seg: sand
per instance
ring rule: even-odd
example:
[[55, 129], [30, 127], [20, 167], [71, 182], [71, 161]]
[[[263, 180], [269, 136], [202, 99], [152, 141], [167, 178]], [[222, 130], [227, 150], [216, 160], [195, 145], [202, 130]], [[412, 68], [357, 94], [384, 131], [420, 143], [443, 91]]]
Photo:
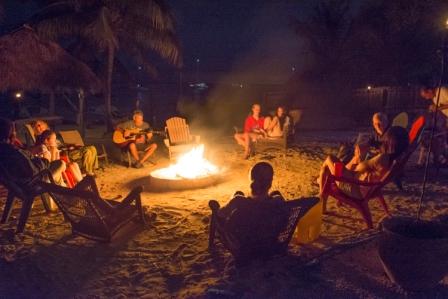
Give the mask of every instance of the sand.
[[[147, 209], [158, 217], [147, 227], [133, 231], [111, 244], [101, 244], [71, 235], [70, 226], [59, 213], [45, 214], [41, 204], [36, 202], [24, 234], [16, 236], [12, 234], [20, 206], [16, 204], [11, 222], [0, 226], [0, 297], [12, 298], [131, 297], [166, 298], [347, 298], [448, 297], [448, 276], [438, 288], [425, 293], [408, 293], [389, 281], [383, 271], [376, 252], [376, 244], [380, 233], [379, 229], [366, 230], [359, 214], [346, 207], [338, 207], [330, 200], [330, 214], [322, 216], [324, 221], [321, 237], [311, 244], [302, 246], [292, 241], [288, 256], [265, 261], [257, 261], [243, 268], [236, 268], [230, 254], [220, 244], [213, 253], [207, 249], [209, 215], [208, 200], [215, 199], [224, 205], [236, 189], [248, 192], [248, 171], [257, 161], [266, 160], [273, 164], [275, 171], [273, 189], [280, 190], [286, 198], [317, 195], [318, 189], [316, 180], [321, 162], [327, 154], [334, 153], [338, 142], [348, 138], [349, 132], [314, 132], [301, 135], [295, 148], [284, 151], [274, 150], [258, 154], [249, 160], [242, 160], [242, 150], [235, 145], [230, 137], [215, 139], [207, 145], [209, 159], [223, 169], [223, 179], [219, 184], [202, 189], [163, 193], [151, 192], [147, 177], [150, 171], [170, 163], [160, 152], [156, 158], [157, 166], [147, 163], [143, 169], [131, 169], [115, 164], [98, 173], [97, 181], [103, 197], [125, 196], [133, 185], [143, 184], [145, 188], [142, 198]], [[405, 191], [399, 191], [392, 184], [386, 187], [386, 199], [393, 215], [416, 215], [422, 172], [415, 164], [415, 157], [411, 158], [405, 180]], [[437, 178], [431, 176], [423, 217], [429, 219], [447, 213], [448, 177], [444, 169]], [[372, 201], [371, 205], [375, 226], [384, 215], [378, 203]]]

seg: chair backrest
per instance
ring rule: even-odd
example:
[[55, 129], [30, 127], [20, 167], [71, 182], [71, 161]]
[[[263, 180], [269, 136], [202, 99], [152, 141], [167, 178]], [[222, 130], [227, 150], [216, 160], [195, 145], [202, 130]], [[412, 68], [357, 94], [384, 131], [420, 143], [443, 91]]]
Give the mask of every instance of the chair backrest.
[[73, 231], [82, 235], [100, 239], [108, 239], [110, 236], [110, 232], [105, 220], [105, 216], [97, 204], [98, 201], [102, 200], [91, 190], [85, 190], [71, 189], [48, 183], [40, 182], [39, 184], [42, 188], [44, 190], [50, 194], [63, 214], [71, 223]]
[[294, 110], [290, 110], [288, 114], [291, 118], [291, 126], [293, 126], [294, 127], [301, 119], [303, 111], [300, 109], [292, 109]]
[[24, 124], [25, 129], [26, 127], [27, 134], [27, 138], [30, 138], [33, 144], [36, 142], [36, 138], [35, 136], [33, 126], [32, 128], [31, 124]]
[[168, 133], [169, 139], [171, 144], [178, 144], [187, 143], [191, 142], [191, 139], [189, 127], [184, 118], [176, 117], [171, 117], [173, 118], [169, 118], [166, 122], [166, 129]]
[[419, 142], [423, 132], [425, 125], [425, 118], [424, 116], [420, 116], [414, 121], [409, 132], [409, 140], [411, 144], [417, 143]]
[[233, 231], [231, 239], [235, 241], [234, 252], [238, 250], [241, 255], [251, 256], [256, 254], [267, 255], [279, 252], [286, 249], [292, 237], [298, 222], [303, 215], [313, 206], [318, 203], [319, 199], [315, 198], [308, 198], [289, 201], [272, 200], [264, 201], [245, 200], [234, 212], [228, 220], [228, 228]]
[[394, 117], [393, 121], [391, 126], [397, 126], [402, 127], [406, 129], [407, 129], [409, 121], [408, 116], [408, 115], [406, 112], [402, 112], [400, 113]]
[[74, 144], [83, 146], [85, 145], [83, 140], [78, 130], [68, 130], [66, 131], [59, 131], [59, 133], [61, 136], [65, 144]]

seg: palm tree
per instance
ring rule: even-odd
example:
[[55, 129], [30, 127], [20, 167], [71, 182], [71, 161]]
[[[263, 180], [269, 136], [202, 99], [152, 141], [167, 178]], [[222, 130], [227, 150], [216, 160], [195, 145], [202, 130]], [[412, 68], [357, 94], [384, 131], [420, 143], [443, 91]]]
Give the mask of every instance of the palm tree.
[[152, 75], [156, 74], [156, 70], [149, 60], [149, 53], [154, 52], [171, 64], [180, 68], [182, 62], [179, 44], [175, 32], [174, 19], [170, 9], [163, 0], [135, 0], [131, 1], [111, 0], [42, 0], [46, 7], [32, 18], [31, 23], [37, 30], [39, 34], [51, 39], [59, 39], [63, 38], [71, 40], [81, 45], [93, 48], [98, 55], [103, 58], [106, 67], [105, 94], [106, 117], [108, 130], [112, 129], [111, 92], [112, 77], [114, 62], [117, 58], [117, 53], [122, 52], [127, 57], [131, 58], [146, 71]]

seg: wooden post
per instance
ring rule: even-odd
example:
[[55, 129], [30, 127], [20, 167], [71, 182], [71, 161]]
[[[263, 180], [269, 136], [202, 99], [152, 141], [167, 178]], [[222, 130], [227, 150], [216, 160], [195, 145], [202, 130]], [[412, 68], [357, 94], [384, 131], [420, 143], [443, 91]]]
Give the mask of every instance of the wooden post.
[[77, 123], [80, 129], [81, 136], [84, 138], [85, 138], [85, 126], [84, 117], [85, 97], [84, 90], [79, 88], [78, 93], [79, 107], [77, 119]]
[[49, 104], [48, 108], [50, 116], [51, 115], [55, 115], [55, 95], [54, 91], [51, 91], [49, 95]]

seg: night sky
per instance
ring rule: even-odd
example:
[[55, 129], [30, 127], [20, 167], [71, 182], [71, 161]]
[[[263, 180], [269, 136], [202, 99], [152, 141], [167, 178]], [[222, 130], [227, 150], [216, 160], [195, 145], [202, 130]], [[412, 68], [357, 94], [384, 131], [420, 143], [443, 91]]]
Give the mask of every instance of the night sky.
[[[268, 1], [251, 1], [247, 0], [233, 1], [211, 0], [168, 0], [167, 2], [172, 8], [177, 20], [177, 29], [184, 52], [185, 71], [195, 71], [198, 67], [201, 72], [223, 72], [228, 73], [241, 72], [248, 73], [257, 80], [266, 81], [282, 81], [291, 75], [293, 67], [300, 68], [300, 64], [304, 59], [298, 38], [294, 34], [290, 24], [292, 16], [300, 15], [299, 1], [284, 0]], [[6, 18], [2, 27], [2, 32], [9, 30], [13, 25], [22, 23], [36, 8], [31, 4], [24, 4], [16, 0], [6, 0]], [[199, 64], [195, 63], [198, 58], [200, 60]]]

